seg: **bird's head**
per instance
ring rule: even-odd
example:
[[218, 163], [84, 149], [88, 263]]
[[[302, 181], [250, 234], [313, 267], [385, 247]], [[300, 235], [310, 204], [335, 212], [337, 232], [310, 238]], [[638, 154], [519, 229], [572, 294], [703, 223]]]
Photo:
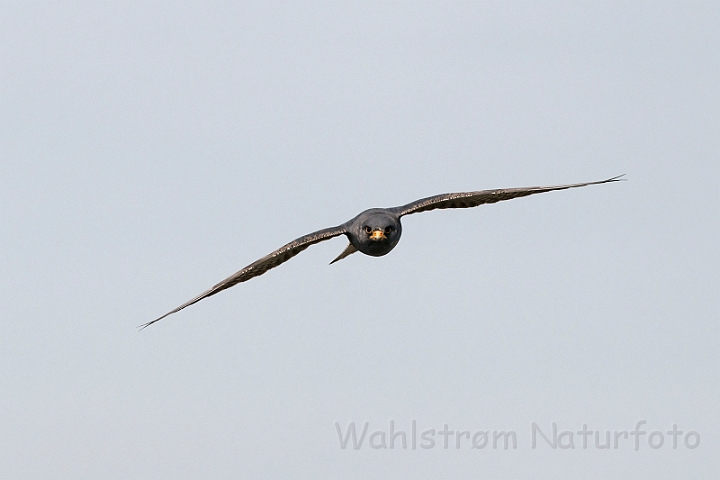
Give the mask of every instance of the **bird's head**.
[[374, 209], [364, 212], [354, 219], [352, 231], [353, 233], [351, 241], [356, 248], [362, 252], [374, 256], [380, 256], [384, 255], [394, 248], [400, 239], [401, 231], [401, 225], [398, 217], [383, 209]]

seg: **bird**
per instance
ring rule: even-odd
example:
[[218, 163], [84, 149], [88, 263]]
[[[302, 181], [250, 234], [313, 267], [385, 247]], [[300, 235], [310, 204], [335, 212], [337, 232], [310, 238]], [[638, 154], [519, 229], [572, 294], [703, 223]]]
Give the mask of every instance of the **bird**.
[[610, 183], [624, 180], [622, 174], [605, 180], [573, 184], [499, 189], [442, 194], [420, 199], [401, 206], [389, 208], [372, 208], [364, 211], [348, 221], [340, 225], [319, 230], [296, 239], [243, 268], [192, 299], [156, 319], [139, 326], [141, 330], [208, 297], [212, 296], [239, 283], [244, 282], [261, 275], [287, 261], [312, 245], [342, 235], [348, 238], [349, 244], [330, 264], [335, 263], [358, 251], [367, 255], [377, 257], [384, 256], [394, 249], [400, 239], [402, 232], [401, 220], [403, 216], [437, 209], [466, 208], [547, 192]]

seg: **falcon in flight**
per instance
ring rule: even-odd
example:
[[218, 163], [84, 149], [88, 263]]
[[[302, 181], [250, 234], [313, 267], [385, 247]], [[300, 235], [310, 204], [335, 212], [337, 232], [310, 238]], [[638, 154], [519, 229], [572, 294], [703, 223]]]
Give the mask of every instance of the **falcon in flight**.
[[221, 291], [260, 275], [285, 262], [310, 246], [325, 240], [342, 235], [348, 237], [349, 243], [342, 253], [330, 263], [334, 263], [358, 251], [368, 255], [379, 257], [387, 254], [398, 244], [402, 233], [401, 216], [438, 209], [455, 208], [467, 208], [546, 192], [615, 182], [621, 180], [621, 175], [606, 180], [566, 185], [529, 187], [442, 194], [421, 199], [402, 206], [390, 208], [375, 208], [364, 211], [352, 219], [338, 226], [320, 230], [301, 237], [283, 246], [240, 270], [194, 298], [156, 319], [142, 325], [138, 328], [143, 329], [164, 318]]

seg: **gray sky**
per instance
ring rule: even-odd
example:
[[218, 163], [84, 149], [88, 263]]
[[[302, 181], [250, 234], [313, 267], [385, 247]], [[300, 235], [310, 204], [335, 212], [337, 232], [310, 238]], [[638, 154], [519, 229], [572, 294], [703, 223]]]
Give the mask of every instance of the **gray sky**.
[[[720, 5], [716, 2], [455, 3], [385, 2], [268, 3], [209, 2], [5, 2], [0, 7], [0, 468], [2, 478], [711, 478], [720, 476], [718, 316], [720, 211]], [[400, 205], [421, 197], [446, 192], [598, 180], [625, 173], [628, 182], [550, 193], [467, 210], [436, 211], [403, 218], [403, 238], [393, 253], [379, 259], [357, 254], [328, 267], [345, 246], [344, 238], [320, 243], [268, 274], [211, 297], [139, 333], [134, 327], [157, 317], [270, 251], [303, 234], [343, 222], [369, 207]], [[397, 430], [437, 430], [433, 449], [395, 449], [341, 448], [334, 422], [388, 432], [391, 419]], [[446, 423], [452, 431], [516, 431], [517, 449], [472, 449], [467, 438], [445, 450], [437, 433]], [[602, 432], [631, 431], [644, 419], [638, 452], [630, 436], [615, 449], [582, 448], [581, 426]], [[574, 431], [574, 450], [531, 445], [532, 422], [545, 432]], [[672, 425], [700, 436], [698, 447], [670, 446]], [[662, 431], [665, 445], [653, 450], [647, 436]]]

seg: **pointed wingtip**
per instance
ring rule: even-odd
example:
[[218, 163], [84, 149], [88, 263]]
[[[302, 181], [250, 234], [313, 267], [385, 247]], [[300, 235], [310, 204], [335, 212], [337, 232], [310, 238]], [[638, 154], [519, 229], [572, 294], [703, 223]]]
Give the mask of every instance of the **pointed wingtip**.
[[172, 311], [156, 319], [141, 325], [137, 326], [139, 332], [140, 331], [141, 331], [153, 324], [161, 320], [169, 315], [176, 312]]
[[606, 180], [603, 183], [619, 181], [627, 181], [627, 179], [621, 177], [625, 177], [626, 174], [621, 174]]
[[152, 324], [159, 320], [160, 319], [156, 319], [156, 320], [151, 321], [141, 325], [137, 326], [138, 332], [142, 331], [143, 330]]

